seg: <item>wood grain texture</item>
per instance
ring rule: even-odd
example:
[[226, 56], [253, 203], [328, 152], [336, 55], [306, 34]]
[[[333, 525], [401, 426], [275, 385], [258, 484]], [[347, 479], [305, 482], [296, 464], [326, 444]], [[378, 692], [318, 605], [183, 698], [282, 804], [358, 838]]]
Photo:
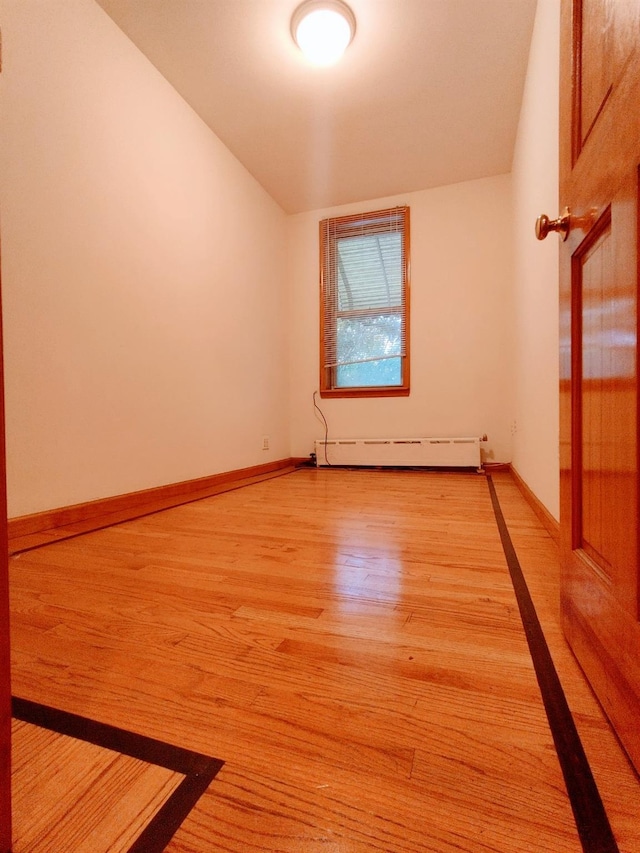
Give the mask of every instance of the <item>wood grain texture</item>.
[[9, 853], [11, 846], [12, 827], [11, 808], [11, 760], [10, 751], [11, 729], [11, 696], [10, 673], [8, 567], [7, 532], [6, 471], [3, 350], [2, 325], [2, 312], [0, 303], [0, 853]]
[[580, 141], [582, 147], [591, 130], [611, 91], [614, 72], [610, 59], [614, 41], [614, 17], [612, 7], [614, 0], [604, 2], [589, 0], [578, 0], [576, 7], [580, 9], [580, 19], [581, 25], [577, 30], [581, 58], [579, 82], [580, 88]]
[[576, 825], [584, 853], [620, 853], [611, 828], [604, 806], [556, 669], [503, 514], [493, 480], [489, 478], [488, 485], [501, 538], [541, 694], [574, 816]]
[[126, 853], [141, 831], [184, 778], [181, 774], [86, 742], [19, 721], [14, 721], [13, 728], [14, 826], [14, 853], [51, 853], [55, 851], [72, 850], [81, 853]]
[[236, 470], [201, 478], [83, 503], [10, 519], [8, 523], [9, 550], [11, 554], [102, 528], [226, 491], [286, 473], [291, 472], [301, 460], [286, 459], [248, 468]]
[[[302, 469], [291, 474], [22, 554], [11, 560], [14, 689], [23, 696], [224, 759], [226, 764], [168, 845], [168, 853], [287, 851], [358, 853], [529, 853], [533, 850], [579, 853], [580, 846], [519, 616], [484, 477], [473, 474]], [[586, 729], [594, 768], [600, 759], [594, 733], [608, 759], [598, 778], [606, 805], [616, 803], [612, 823], [624, 853], [640, 846], [640, 822], [636, 822], [639, 787], [562, 637], [559, 626], [557, 551], [508, 474], [493, 476], [526, 558], [523, 562], [555, 658], [559, 650], [569, 700], [577, 696], [578, 726]]]
[[[640, 125], [640, 8], [636, 0], [567, 0], [562, 4], [560, 201], [572, 211], [572, 228], [560, 254], [560, 332], [561, 350], [560, 389], [562, 607], [565, 634], [637, 769], [640, 765], [640, 628], [638, 385], [637, 354]], [[584, 144], [576, 145], [588, 81], [594, 81], [593, 117]]]
[[[11, 812], [11, 694], [10, 671], [9, 624], [8, 559], [6, 548], [0, 552], [0, 853], [9, 853], [11, 846], [12, 825]], [[3, 520], [0, 516], [0, 527], [6, 531], [6, 514]], [[0, 530], [0, 540], [3, 538]]]
[[540, 520], [549, 534], [558, 545], [560, 533], [559, 523], [547, 509], [528, 486], [514, 467], [510, 465], [510, 472], [520, 491]]
[[640, 781], [618, 740], [569, 646], [563, 636], [558, 591], [561, 574], [558, 549], [551, 537], [535, 535], [538, 522], [529, 507], [521, 506], [511, 498], [516, 486], [506, 478], [494, 477], [503, 509], [533, 600], [562, 683], [583, 745], [622, 853], [631, 853], [640, 846]]

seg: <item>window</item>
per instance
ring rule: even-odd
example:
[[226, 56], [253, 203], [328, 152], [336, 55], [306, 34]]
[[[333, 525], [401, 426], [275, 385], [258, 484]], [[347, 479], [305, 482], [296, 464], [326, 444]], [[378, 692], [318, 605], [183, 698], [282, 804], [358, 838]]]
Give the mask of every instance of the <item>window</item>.
[[324, 220], [320, 224], [321, 305], [321, 367], [320, 396], [350, 397], [409, 395], [409, 207], [398, 208]]

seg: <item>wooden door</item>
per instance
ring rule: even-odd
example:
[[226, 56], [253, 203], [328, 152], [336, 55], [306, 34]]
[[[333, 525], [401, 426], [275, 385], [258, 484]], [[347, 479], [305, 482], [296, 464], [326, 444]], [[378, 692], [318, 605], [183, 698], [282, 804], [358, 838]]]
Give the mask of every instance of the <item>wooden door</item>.
[[640, 188], [640, 0], [562, 0], [561, 95], [560, 205], [571, 208], [569, 237], [561, 248], [560, 344], [562, 617], [566, 637], [636, 768], [640, 771], [640, 650], [638, 544], [638, 261]]
[[[8, 564], [6, 548], [6, 511], [0, 519], [0, 546], [2, 550], [0, 556], [0, 853], [9, 853], [11, 846], [11, 703], [9, 655], [9, 609], [8, 586]], [[2, 453], [2, 462], [0, 475], [4, 475], [4, 453]]]
[[6, 491], [5, 429], [4, 410], [2, 342], [2, 315], [0, 306], [0, 853], [9, 853], [11, 846], [11, 765], [10, 759], [11, 725], [10, 657], [9, 652], [9, 600]]

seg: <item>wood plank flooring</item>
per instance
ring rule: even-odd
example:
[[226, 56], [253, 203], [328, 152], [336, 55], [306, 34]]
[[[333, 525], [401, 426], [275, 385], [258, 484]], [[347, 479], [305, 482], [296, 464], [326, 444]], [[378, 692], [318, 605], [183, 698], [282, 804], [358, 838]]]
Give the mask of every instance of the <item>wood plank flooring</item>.
[[49, 853], [72, 850], [76, 853], [126, 853], [145, 826], [184, 778], [181, 774], [21, 721], [13, 721], [12, 733], [14, 853]]
[[[208, 853], [212, 851], [291, 853], [579, 853], [581, 848], [522, 627], [484, 476], [474, 474], [302, 469], [288, 475], [18, 555], [11, 560], [13, 693], [225, 760], [224, 766], [168, 846], [169, 853]], [[535, 604], [622, 853], [640, 851], [640, 786], [559, 631], [557, 549], [507, 474], [494, 475], [497, 492]]]

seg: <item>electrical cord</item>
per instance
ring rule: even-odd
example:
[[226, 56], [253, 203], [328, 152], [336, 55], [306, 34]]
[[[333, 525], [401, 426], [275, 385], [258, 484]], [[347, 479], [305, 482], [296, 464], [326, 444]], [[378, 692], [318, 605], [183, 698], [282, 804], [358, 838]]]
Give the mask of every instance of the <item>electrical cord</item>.
[[314, 407], [320, 415], [324, 424], [325, 429], [324, 444], [324, 453], [325, 463], [331, 468], [331, 464], [328, 459], [328, 453], [327, 449], [328, 441], [328, 432], [329, 430], [327, 421], [322, 411], [318, 405], [316, 400], [318, 391], [313, 391], [313, 401]]

